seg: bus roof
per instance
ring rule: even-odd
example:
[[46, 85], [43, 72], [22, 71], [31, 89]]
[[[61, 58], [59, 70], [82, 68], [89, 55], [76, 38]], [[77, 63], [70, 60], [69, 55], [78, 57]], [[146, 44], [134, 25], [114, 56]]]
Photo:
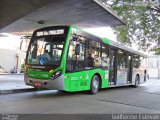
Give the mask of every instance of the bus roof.
[[120, 49], [128, 51], [132, 53], [133, 53], [137, 54], [143, 57], [147, 57], [147, 55], [143, 53], [137, 51], [127, 47], [121, 43], [116, 42], [111, 40], [109, 40], [105, 38], [103, 38], [103, 43], [105, 40], [109, 41], [109, 44]]
[[132, 53], [134, 53], [144, 57], [147, 57], [147, 55], [143, 53], [137, 51], [127, 47], [121, 43], [116, 42], [108, 39], [106, 38], [102, 38], [98, 36], [93, 34], [81, 29], [76, 27], [76, 26], [69, 25], [65, 25], [63, 26], [53, 26], [45, 27], [35, 30], [37, 31], [46, 30], [54, 28], [57, 28], [55, 27], [59, 28], [63, 27], [64, 28], [71, 27], [77, 29], [78, 29], [85, 32], [98, 38], [103, 42], [107, 44], [111, 45], [120, 49], [128, 51]]
[[[108, 39], [106, 38], [102, 38], [91, 33], [89, 33], [86, 31], [84, 32], [87, 32], [88, 34], [92, 34], [92, 35], [97, 37], [101, 39], [103, 43], [104, 42], [105, 43], [113, 46], [119, 48], [123, 50], [129, 51], [129, 52], [137, 54], [144, 57], [147, 57], [147, 55], [143, 53], [137, 51], [127, 47], [121, 43], [116, 42]], [[74, 26], [70, 26], [77, 29], [78, 29], [80, 28], [78, 28]], [[85, 30], [80, 29], [81, 30], [83, 31]]]

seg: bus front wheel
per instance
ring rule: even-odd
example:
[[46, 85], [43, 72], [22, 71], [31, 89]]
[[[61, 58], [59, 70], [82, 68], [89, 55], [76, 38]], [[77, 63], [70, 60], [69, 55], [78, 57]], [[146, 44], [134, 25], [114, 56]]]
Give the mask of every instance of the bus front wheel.
[[98, 82], [100, 81], [98, 76], [96, 75], [94, 75], [91, 82], [90, 89], [90, 94], [96, 94], [98, 92], [100, 83]]

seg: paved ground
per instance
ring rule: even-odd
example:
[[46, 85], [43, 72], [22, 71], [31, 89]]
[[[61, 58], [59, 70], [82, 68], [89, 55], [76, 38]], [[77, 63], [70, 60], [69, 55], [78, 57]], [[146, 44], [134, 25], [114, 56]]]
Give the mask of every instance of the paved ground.
[[0, 109], [0, 113], [20, 113], [31, 114], [35, 113], [39, 114], [60, 113], [68, 113], [66, 114], [74, 113], [72, 114], [89, 113], [97, 114], [106, 113], [156, 113], [160, 113], [160, 80], [151, 80], [146, 83], [142, 85], [137, 88], [125, 87], [116, 88], [101, 90], [98, 94], [94, 95], [88, 95], [88, 94], [84, 92], [72, 93], [65, 93], [58, 91], [51, 90], [43, 91], [38, 91], [26, 93], [8, 94], [0, 95], [0, 108], [4, 109]]
[[17, 74], [10, 75], [6, 74], [6, 75], [1, 74], [0, 77], [0, 91], [3, 90], [7, 90], [20, 89], [29, 88], [33, 88], [29, 86], [27, 86], [25, 85], [24, 82], [23, 74], [19, 74], [15, 75]]

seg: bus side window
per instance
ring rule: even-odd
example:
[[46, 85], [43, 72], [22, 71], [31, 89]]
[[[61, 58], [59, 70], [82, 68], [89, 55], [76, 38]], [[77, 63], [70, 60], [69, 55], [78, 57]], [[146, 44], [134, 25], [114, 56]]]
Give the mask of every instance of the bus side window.
[[135, 68], [139, 68], [141, 61], [140, 63], [141, 59], [140, 61], [140, 56], [138, 55], [133, 55], [133, 67]]
[[67, 62], [66, 66], [67, 64], [66, 68], [67, 66], [67, 71], [73, 71], [74, 69], [74, 65], [76, 60], [75, 56], [75, 52], [74, 45], [72, 40], [70, 40], [68, 54], [67, 58]]
[[102, 49], [101, 47], [102, 51], [101, 49], [102, 53], [102, 57], [101, 60], [102, 64], [102, 68], [107, 69], [108, 69], [109, 65], [109, 58], [108, 54], [109, 50], [107, 49], [109, 49], [108, 45], [103, 45], [102, 43]]
[[101, 44], [99, 42], [95, 41], [92, 40], [92, 42], [90, 47], [90, 51], [92, 58], [93, 56], [94, 62], [94, 66], [92, 67], [100, 67], [101, 65]]

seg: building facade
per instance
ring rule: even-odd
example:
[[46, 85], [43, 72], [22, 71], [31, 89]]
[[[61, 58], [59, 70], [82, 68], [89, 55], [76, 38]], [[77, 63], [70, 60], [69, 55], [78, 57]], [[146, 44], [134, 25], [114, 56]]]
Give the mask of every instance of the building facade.
[[0, 72], [15, 73], [19, 73], [23, 71], [23, 66], [25, 58], [26, 53], [19, 50], [3, 49], [1, 47], [0, 52]]

